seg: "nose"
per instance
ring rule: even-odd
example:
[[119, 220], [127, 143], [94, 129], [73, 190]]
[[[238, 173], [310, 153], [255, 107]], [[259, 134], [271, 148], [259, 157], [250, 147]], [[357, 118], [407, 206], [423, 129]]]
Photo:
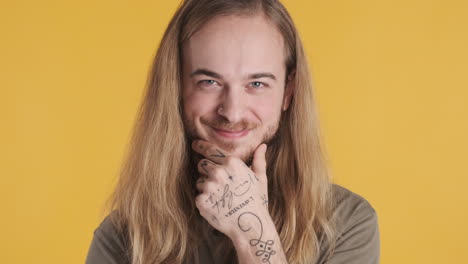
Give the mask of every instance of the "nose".
[[221, 103], [220, 108], [218, 108], [218, 114], [222, 116], [231, 123], [236, 123], [242, 120], [244, 114], [246, 101], [243, 97], [242, 91], [235, 89], [226, 89], [223, 95], [223, 99]]

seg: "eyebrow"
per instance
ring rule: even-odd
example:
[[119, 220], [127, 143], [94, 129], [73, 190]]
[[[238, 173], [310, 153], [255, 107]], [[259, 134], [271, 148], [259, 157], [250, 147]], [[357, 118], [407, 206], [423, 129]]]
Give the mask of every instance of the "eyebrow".
[[[219, 79], [223, 79], [222, 75], [219, 74], [215, 72], [206, 69], [200, 68], [202, 69], [198, 69], [193, 72], [192, 72], [190, 76], [192, 77], [196, 75], [204, 75]], [[248, 75], [248, 79], [268, 78], [271, 78], [272, 80], [276, 80], [276, 76], [273, 74], [269, 72], [261, 72], [259, 73], [255, 73]]]
[[214, 78], [221, 79], [222, 79], [222, 76], [219, 74], [215, 72], [205, 69], [198, 69], [193, 72], [192, 72], [190, 76], [192, 77], [196, 75], [206, 75]]

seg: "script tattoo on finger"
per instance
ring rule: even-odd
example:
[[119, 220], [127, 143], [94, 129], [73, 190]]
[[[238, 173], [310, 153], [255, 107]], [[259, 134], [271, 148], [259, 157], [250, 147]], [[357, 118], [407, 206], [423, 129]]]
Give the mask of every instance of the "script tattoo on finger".
[[[244, 232], [248, 232], [252, 229], [252, 225], [246, 225], [246, 223], [250, 223], [257, 222], [260, 228], [260, 232], [257, 238], [251, 239], [249, 242], [250, 245], [256, 248], [257, 251], [255, 252], [256, 256], [260, 257], [263, 263], [270, 263], [270, 256], [277, 254], [273, 247], [275, 242], [272, 240], [262, 240], [263, 234], [263, 226], [262, 222], [259, 217], [255, 214], [251, 212], [245, 212], [240, 214], [238, 218], [238, 225], [240, 229]], [[245, 221], [243, 221], [244, 217], [248, 219]], [[249, 217], [251, 221], [248, 221]]]
[[201, 165], [201, 166], [206, 173], [208, 174], [208, 171], [206, 167], [211, 163], [207, 161], [209, 160], [204, 159], [206, 160], [203, 160], [203, 161]]
[[218, 149], [216, 149], [216, 153], [211, 155], [212, 157], [225, 158], [226, 156]]

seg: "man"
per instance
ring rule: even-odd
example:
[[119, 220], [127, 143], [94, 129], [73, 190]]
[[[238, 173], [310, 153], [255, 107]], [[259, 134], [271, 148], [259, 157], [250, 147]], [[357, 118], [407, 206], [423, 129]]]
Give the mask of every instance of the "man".
[[88, 263], [379, 263], [379, 236], [375, 211], [363, 198], [341, 187], [330, 183], [321, 148], [318, 124], [309, 74], [301, 42], [290, 16], [278, 0], [186, 0], [181, 5], [167, 28], [157, 53], [133, 138], [131, 148], [112, 199], [112, 212], [96, 230], [87, 258]]

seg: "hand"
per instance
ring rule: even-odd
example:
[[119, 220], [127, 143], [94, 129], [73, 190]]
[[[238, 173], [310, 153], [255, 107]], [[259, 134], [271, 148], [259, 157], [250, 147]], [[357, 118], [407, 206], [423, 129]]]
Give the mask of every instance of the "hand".
[[248, 215], [241, 220], [241, 214], [249, 214], [254, 215], [259, 219], [271, 219], [268, 210], [268, 197], [265, 152], [266, 152], [266, 145], [262, 144], [256, 148], [253, 158], [252, 167], [250, 168], [240, 159], [232, 156], [227, 152], [212, 143], [200, 140], [197, 140], [192, 143], [192, 148], [198, 153], [206, 157], [198, 162], [198, 170], [201, 175], [197, 182], [196, 187], [200, 193], [195, 200], [196, 205], [202, 215], [212, 226], [232, 239], [241, 236], [250, 229], [261, 229], [261, 223], [258, 225], [256, 218]]

